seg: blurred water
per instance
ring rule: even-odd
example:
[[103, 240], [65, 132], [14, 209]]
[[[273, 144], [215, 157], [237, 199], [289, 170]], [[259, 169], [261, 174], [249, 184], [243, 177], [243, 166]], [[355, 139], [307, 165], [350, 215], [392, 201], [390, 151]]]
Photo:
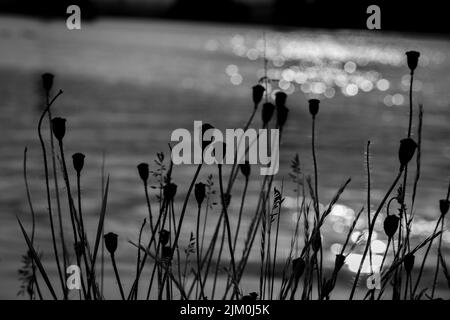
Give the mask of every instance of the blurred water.
[[[282, 179], [286, 199], [281, 221], [281, 255], [285, 255], [295, 219], [295, 191], [287, 175], [291, 158], [299, 152], [303, 171], [311, 174], [310, 137], [310, 117], [307, 110], [307, 100], [313, 96], [322, 99], [318, 120], [318, 151], [320, 199], [325, 206], [347, 177], [353, 178], [325, 226], [324, 241], [326, 263], [332, 267], [333, 254], [344, 240], [348, 224], [365, 203], [366, 177], [364, 166], [366, 140], [371, 140], [372, 210], [376, 206], [398, 168], [397, 153], [398, 141], [406, 135], [409, 78], [403, 52], [417, 49], [422, 54], [416, 74], [415, 103], [424, 103], [424, 122], [422, 170], [415, 210], [417, 220], [413, 240], [415, 244], [431, 232], [438, 214], [438, 200], [445, 196], [450, 171], [449, 112], [450, 42], [444, 39], [420, 36], [347, 31], [281, 31], [246, 27], [162, 22], [103, 20], [90, 24], [83, 24], [81, 31], [68, 31], [63, 21], [45, 22], [28, 19], [0, 17], [0, 128], [0, 200], [0, 297], [14, 298], [18, 289], [17, 270], [20, 266], [20, 257], [26, 249], [15, 219], [16, 214], [30, 227], [29, 211], [25, 196], [22, 165], [24, 147], [28, 146], [28, 167], [33, 203], [38, 216], [37, 243], [44, 254], [44, 260], [51, 269], [49, 239], [41, 155], [36, 130], [42, 104], [39, 77], [43, 71], [53, 72], [56, 76], [55, 88], [65, 90], [54, 109], [54, 115], [68, 117], [68, 130], [65, 143], [68, 156], [77, 151], [87, 155], [83, 179], [83, 205], [90, 238], [94, 236], [100, 207], [102, 154], [106, 156], [106, 172], [112, 177], [105, 230], [118, 233], [121, 238], [118, 260], [127, 289], [133, 276], [135, 250], [126, 240], [136, 241], [139, 227], [147, 213], [136, 165], [143, 161], [151, 163], [159, 150], [167, 153], [171, 130], [182, 127], [192, 130], [194, 120], [208, 121], [221, 129], [243, 126], [252, 110], [250, 88], [265, 74], [263, 56], [268, 57], [267, 75], [272, 78], [271, 89], [288, 91], [289, 118], [281, 149], [281, 172], [275, 182], [280, 187]], [[174, 182], [178, 184], [178, 200], [182, 199], [195, 168], [188, 166], [174, 168]], [[249, 187], [249, 194], [244, 212], [243, 237], [254, 209], [260, 178], [255, 176]], [[190, 206], [180, 243], [186, 247], [189, 234], [195, 227], [195, 208]], [[351, 272], [358, 262], [355, 254], [345, 269], [340, 292], [350, 286]], [[239, 178], [229, 214], [237, 215], [243, 182]], [[107, 263], [107, 296], [118, 296]], [[381, 253], [386, 239], [381, 231], [373, 245], [374, 253]], [[206, 168], [199, 179], [205, 181], [208, 173], [216, 174], [215, 168]], [[209, 236], [219, 209], [215, 208], [211, 214]], [[247, 279], [244, 291], [257, 290], [256, 285]], [[258, 263], [258, 242], [251, 263]], [[365, 229], [364, 219], [357, 229], [361, 232]], [[156, 192], [151, 196], [156, 210]], [[259, 114], [254, 125], [261, 125]], [[447, 233], [444, 238], [446, 245], [450, 238]]]

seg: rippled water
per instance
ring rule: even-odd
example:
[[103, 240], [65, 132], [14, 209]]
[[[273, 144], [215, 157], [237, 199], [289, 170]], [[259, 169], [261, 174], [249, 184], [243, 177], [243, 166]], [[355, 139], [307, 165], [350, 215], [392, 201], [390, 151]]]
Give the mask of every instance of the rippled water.
[[[267, 70], [272, 92], [282, 90], [288, 93], [289, 118], [281, 149], [281, 172], [275, 181], [279, 187], [284, 177], [285, 200], [281, 222], [281, 248], [286, 248], [295, 218], [295, 193], [287, 175], [291, 159], [298, 152], [304, 172], [311, 173], [310, 138], [310, 117], [306, 108], [308, 98], [315, 97], [322, 99], [318, 120], [319, 197], [325, 206], [346, 178], [352, 177], [352, 181], [325, 225], [324, 240], [326, 262], [331, 266], [332, 253], [337, 251], [355, 214], [365, 204], [366, 174], [364, 167], [364, 151], [367, 140], [371, 140], [372, 203], [375, 207], [397, 171], [397, 143], [406, 133], [409, 77], [403, 52], [414, 49], [422, 52], [415, 78], [414, 97], [416, 103], [424, 103], [424, 123], [422, 170], [415, 210], [417, 218], [414, 234], [423, 237], [431, 232], [438, 214], [437, 201], [445, 196], [450, 170], [449, 113], [450, 42], [430, 36], [348, 32], [308, 31], [283, 31], [234, 26], [105, 20], [83, 26], [81, 31], [68, 31], [63, 21], [45, 22], [36, 20], [0, 17], [0, 128], [0, 176], [0, 297], [13, 298], [18, 290], [17, 270], [26, 248], [15, 219], [16, 214], [30, 226], [29, 212], [24, 190], [22, 164], [24, 147], [28, 145], [28, 166], [33, 201], [38, 217], [37, 241], [49, 267], [54, 265], [47, 258], [50, 254], [42, 165], [36, 130], [37, 122], [42, 105], [38, 77], [43, 71], [56, 73], [56, 87], [65, 90], [53, 113], [68, 118], [68, 131], [65, 139], [67, 154], [82, 152], [87, 155], [83, 181], [83, 205], [90, 237], [94, 236], [100, 204], [102, 155], [106, 154], [106, 171], [112, 177], [105, 230], [117, 232], [122, 240], [119, 247], [119, 267], [127, 284], [133, 276], [135, 251], [125, 240], [136, 241], [138, 229], [147, 213], [135, 165], [143, 161], [152, 162], [159, 150], [167, 153], [171, 130], [182, 127], [192, 130], [194, 120], [207, 121], [222, 129], [243, 126], [252, 109], [250, 89], [265, 74], [264, 56], [268, 59]], [[174, 182], [178, 184], [178, 198], [182, 199], [195, 168], [188, 166], [174, 168]], [[259, 178], [255, 177], [249, 188], [243, 231], [247, 226], [256, 201]], [[359, 257], [357, 247], [354, 255], [348, 258], [339, 291], [346, 291]], [[181, 243], [186, 246], [190, 231], [194, 230], [194, 209], [190, 207]], [[375, 255], [383, 252], [386, 240], [382, 231], [371, 245]], [[117, 296], [108, 265], [106, 287], [109, 296]], [[245, 291], [256, 290], [250, 276], [243, 285]], [[238, 180], [233, 196], [238, 199], [244, 181]], [[216, 174], [215, 168], [207, 168], [199, 179], [205, 181], [208, 173]], [[231, 204], [231, 214], [237, 215], [239, 200]], [[211, 213], [211, 226], [218, 214], [217, 209]], [[358, 232], [365, 232], [364, 219], [358, 227]], [[255, 246], [254, 264], [258, 263], [258, 248]], [[259, 114], [254, 125], [260, 126]], [[447, 233], [444, 239], [448, 244], [450, 237]], [[413, 237], [414, 244], [422, 238]]]

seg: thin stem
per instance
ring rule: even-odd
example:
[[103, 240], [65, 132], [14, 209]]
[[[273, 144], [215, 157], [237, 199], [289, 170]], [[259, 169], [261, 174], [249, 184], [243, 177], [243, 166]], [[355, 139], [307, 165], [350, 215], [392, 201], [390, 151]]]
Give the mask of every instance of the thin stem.
[[49, 174], [47, 157], [47, 153], [44, 141], [42, 136], [41, 129], [42, 124], [44, 116], [49, 110], [54, 101], [62, 94], [62, 91], [58, 91], [60, 92], [54, 97], [52, 101], [48, 103], [46, 108], [41, 115], [38, 125], [38, 133], [41, 146], [44, 163], [44, 167], [46, 190], [48, 212], [50, 223], [51, 232], [53, 249], [59, 277], [63, 293], [64, 291], [64, 297], [66, 300], [67, 294], [66, 287], [60, 264], [58, 251], [56, 243], [56, 239], [54, 227], [52, 208], [50, 196], [49, 179]]
[[116, 263], [115, 256], [114, 254], [110, 254], [112, 263], [116, 278], [117, 282], [119, 287], [120, 293], [122, 300], [125, 300], [125, 297], [122, 285], [118, 271]]
[[376, 220], [380, 212], [383, 207], [389, 196], [392, 192], [399, 180], [403, 172], [403, 167], [401, 167], [397, 176], [390, 187], [387, 193], [386, 193], [379, 206], [373, 217], [373, 219], [369, 229], [367, 244], [365, 247], [365, 249], [354, 281], [349, 299], [352, 300], [354, 295], [361, 271], [363, 263], [367, 254], [368, 250], [369, 246], [370, 248], [371, 239]]

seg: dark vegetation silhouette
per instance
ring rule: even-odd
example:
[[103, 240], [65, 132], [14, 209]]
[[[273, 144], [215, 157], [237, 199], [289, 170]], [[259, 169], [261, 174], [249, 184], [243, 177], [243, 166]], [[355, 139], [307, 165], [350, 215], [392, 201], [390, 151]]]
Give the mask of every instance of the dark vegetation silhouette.
[[[388, 173], [392, 178], [392, 183], [386, 188], [381, 201], [374, 203], [371, 196], [370, 141], [367, 142], [365, 162], [367, 167], [367, 206], [360, 209], [348, 227], [345, 241], [329, 269], [324, 264], [322, 240], [323, 225], [351, 181], [345, 177], [333, 197], [325, 200], [318, 187], [320, 169], [316, 147], [316, 125], [325, 110], [317, 99], [310, 99], [307, 106], [311, 117], [311, 152], [313, 156], [314, 171], [311, 176], [306, 173], [298, 155], [293, 156], [289, 180], [283, 180], [281, 188], [274, 185], [275, 176], [256, 176], [247, 161], [232, 165], [228, 175], [224, 175], [222, 165], [218, 164], [215, 172], [205, 179], [201, 173], [205, 165], [197, 164], [191, 179], [183, 182], [182, 188], [187, 191], [183, 198], [178, 197], [176, 171], [170, 158], [158, 152], [153, 165], [143, 162], [137, 164], [136, 183], [142, 183], [142, 200], [148, 210], [148, 216], [143, 221], [135, 239], [126, 242], [120, 237], [121, 230], [104, 230], [104, 222], [107, 217], [110, 178], [103, 173], [101, 206], [95, 235], [87, 234], [83, 217], [83, 199], [80, 191], [84, 182], [83, 170], [85, 161], [89, 161], [89, 155], [78, 153], [72, 154], [72, 165], [76, 173], [75, 177], [69, 175], [64, 139], [70, 128], [70, 121], [53, 115], [59, 113], [55, 103], [64, 95], [61, 90], [54, 94], [52, 74], [46, 73], [42, 77], [46, 106], [37, 125], [43, 159], [47, 208], [52, 251], [45, 254], [54, 258], [47, 262], [56, 265], [57, 275], [51, 280], [35, 240], [36, 218], [27, 178], [27, 148], [24, 153], [24, 178], [32, 222], [31, 229], [24, 227], [18, 216], [18, 222], [28, 248], [20, 269], [21, 293], [32, 299], [106, 299], [103, 289], [103, 256], [108, 253], [121, 299], [233, 299], [238, 300], [275, 299], [287, 300], [302, 299], [327, 300], [333, 298], [334, 290], [347, 257], [358, 247], [364, 252], [346, 299], [437, 299], [438, 276], [446, 279], [450, 289], [450, 279], [443, 251], [442, 235], [449, 207], [450, 187], [435, 198], [440, 213], [432, 233], [419, 241], [411, 236], [417, 187], [420, 178], [422, 122], [424, 106], [414, 106], [412, 88], [420, 53], [413, 51], [405, 53], [411, 76], [408, 130], [406, 137], [396, 137], [399, 141], [398, 153], [385, 161], [398, 161], [398, 171]], [[252, 89], [250, 116], [243, 130], [250, 128], [257, 112], [261, 108], [262, 128], [275, 128], [280, 130], [280, 141], [286, 125], [296, 126], [289, 121], [288, 96], [283, 92], [278, 92], [272, 102], [270, 92], [266, 92], [270, 79], [262, 78]], [[295, 225], [286, 259], [281, 257], [279, 245], [280, 220], [283, 213], [284, 191], [289, 185], [294, 186], [297, 198]], [[388, 244], [378, 271], [372, 263], [371, 241], [377, 222], [381, 220]], [[136, 250], [135, 274], [131, 283], [122, 283], [120, 266], [115, 259], [117, 250]], [[259, 252], [258, 284], [251, 288], [242, 286], [252, 252]], [[70, 264], [77, 264], [81, 271], [81, 288], [77, 295], [67, 289], [65, 269]], [[363, 263], [369, 261], [371, 275], [380, 272], [380, 290], [368, 289], [361, 277]], [[424, 283], [422, 277], [433, 243], [437, 243], [436, 261], [432, 262], [434, 276], [432, 283]], [[260, 182], [256, 205], [249, 207], [246, 201], [247, 185], [252, 178]], [[367, 233], [351, 245], [349, 240], [362, 214], [367, 215]], [[252, 213], [249, 226], [244, 230], [240, 225], [243, 208]], [[233, 188], [238, 183], [245, 185], [242, 194], [231, 197]], [[186, 216], [191, 216], [195, 222], [195, 230], [186, 230]], [[59, 197], [67, 197], [68, 209], [61, 210]], [[412, 122], [418, 121], [416, 139], [412, 139]], [[51, 129], [48, 136], [42, 130], [43, 121], [47, 121]], [[225, 283], [219, 286], [219, 273], [225, 271]], [[183, 233], [191, 232], [187, 243], [179, 236]], [[230, 219], [238, 221], [236, 229], [230, 229]], [[70, 233], [63, 234], [63, 225], [70, 225]], [[205, 238], [206, 227], [213, 233], [210, 239]], [[422, 261], [416, 259], [418, 250], [424, 252]], [[214, 127], [204, 123], [202, 133]], [[76, 179], [76, 191], [70, 188], [72, 179]], [[50, 195], [50, 186], [53, 182], [57, 191]], [[195, 210], [188, 210], [188, 203], [196, 203]], [[175, 210], [175, 200], [183, 204], [179, 210]], [[237, 151], [225, 147], [225, 152], [232, 152], [237, 158]], [[231, 210], [231, 202], [237, 203], [238, 210]], [[319, 198], [330, 203], [322, 207]], [[207, 148], [211, 142], [204, 142], [203, 149]], [[219, 201], [214, 200], [217, 192]], [[211, 219], [212, 212], [217, 219]], [[371, 211], [372, 203], [376, 209]]]

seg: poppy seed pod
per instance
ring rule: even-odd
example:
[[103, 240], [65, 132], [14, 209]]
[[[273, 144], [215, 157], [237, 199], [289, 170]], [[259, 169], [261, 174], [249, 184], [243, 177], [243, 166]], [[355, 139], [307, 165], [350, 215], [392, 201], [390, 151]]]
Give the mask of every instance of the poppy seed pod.
[[446, 199], [442, 199], [439, 201], [440, 211], [442, 216], [445, 216], [447, 213], [449, 209], [450, 203], [450, 201]]
[[342, 254], [338, 254], [336, 255], [335, 264], [335, 269], [336, 271], [340, 271], [340, 270], [343, 266], [345, 262], [346, 257]]
[[281, 91], [280, 91], [275, 94], [275, 104], [277, 108], [282, 107], [286, 105], [287, 95], [287, 94]]
[[206, 191], [206, 186], [205, 184], [200, 182], [195, 185], [194, 194], [199, 207], [201, 205], [205, 197]]
[[415, 257], [412, 253], [408, 253], [404, 258], [404, 264], [405, 270], [409, 275], [414, 267]]
[[113, 256], [117, 248], [118, 240], [118, 235], [114, 233], [110, 232], [109, 233], [104, 235], [105, 246], [108, 251]]
[[81, 153], [76, 153], [72, 155], [73, 162], [73, 166], [77, 173], [79, 174], [83, 168], [84, 167], [84, 163], [85, 155]]
[[253, 102], [256, 108], [257, 106], [262, 100], [265, 90], [265, 89], [262, 85], [258, 84], [258, 85], [253, 86], [252, 90], [252, 94]]
[[321, 245], [321, 235], [319, 230], [317, 230], [313, 232], [311, 244], [314, 251], [315, 252], [316, 252], [320, 249]]
[[137, 167], [140, 178], [142, 179], [144, 183], [147, 183], [149, 176], [149, 165], [146, 163], [140, 163]]
[[307, 102], [309, 102], [309, 108], [310, 114], [314, 117], [316, 116], [319, 110], [319, 108], [320, 100], [316, 99], [311, 99]]
[[248, 161], [245, 161], [245, 163], [239, 165], [241, 172], [244, 176], [247, 180], [251, 172], [251, 167]]
[[263, 126], [266, 126], [270, 121], [273, 115], [275, 108], [275, 107], [272, 103], [268, 102], [263, 104], [262, 112], [262, 116]]
[[405, 138], [400, 141], [399, 154], [398, 152], [399, 156], [400, 163], [402, 167], [406, 166], [413, 157], [416, 149], [417, 147], [417, 143], [411, 138]]
[[52, 122], [52, 130], [54, 135], [59, 142], [62, 142], [63, 137], [64, 138], [66, 130], [66, 119], [58, 117], [56, 117], [51, 120]]
[[292, 262], [292, 270], [295, 277], [295, 278], [299, 279], [302, 275], [305, 269], [306, 265], [305, 260], [300, 257], [295, 259]]
[[164, 246], [169, 242], [169, 240], [170, 232], [164, 229], [159, 232], [160, 237], [159, 238], [160, 243]]
[[277, 127], [281, 129], [283, 128], [287, 120], [289, 110], [287, 107], [283, 106], [279, 107], [277, 107]]
[[169, 201], [173, 200], [176, 194], [177, 190], [177, 185], [173, 183], [167, 183], [163, 188], [163, 195], [165, 200], [168, 201]]
[[420, 55], [420, 53], [416, 51], [409, 51], [407, 52], [406, 53], [408, 66], [412, 73], [416, 69]]
[[399, 219], [397, 216], [393, 215], [389, 215], [385, 218], [384, 223], [384, 228], [385, 234], [389, 237], [387, 238], [392, 238], [396, 232], [397, 229], [399, 224]]
[[53, 85], [54, 75], [50, 73], [45, 73], [40, 77], [42, 77], [42, 81], [43, 87], [46, 92], [48, 92], [52, 89]]

